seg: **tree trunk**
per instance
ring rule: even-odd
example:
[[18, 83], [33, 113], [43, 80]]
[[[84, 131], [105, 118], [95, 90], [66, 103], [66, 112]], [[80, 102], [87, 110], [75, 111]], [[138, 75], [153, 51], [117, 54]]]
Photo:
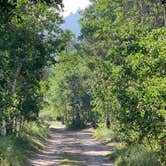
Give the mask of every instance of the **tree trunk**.
[[4, 135], [3, 134], [3, 128], [1, 124], [0, 125], [0, 136]]
[[107, 107], [106, 114], [106, 127], [109, 128], [111, 127], [110, 117], [108, 108]]
[[107, 117], [106, 122], [106, 127], [109, 128], [111, 127], [111, 125], [109, 117]]
[[15, 93], [17, 82], [19, 76], [22, 66], [22, 64], [19, 64], [16, 71], [14, 81], [12, 86], [12, 90], [11, 91], [12, 95]]
[[164, 26], [166, 26], [166, 3], [165, 1], [164, 8]]

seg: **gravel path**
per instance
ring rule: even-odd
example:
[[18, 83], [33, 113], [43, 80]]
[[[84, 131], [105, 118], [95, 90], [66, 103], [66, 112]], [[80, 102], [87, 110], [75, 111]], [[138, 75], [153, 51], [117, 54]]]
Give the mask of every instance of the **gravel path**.
[[113, 165], [106, 157], [106, 156], [111, 150], [110, 148], [100, 144], [93, 138], [92, 132], [88, 130], [76, 131], [72, 131], [66, 130], [63, 128], [51, 128], [51, 137], [48, 141], [48, 143], [46, 149], [44, 150], [39, 154], [35, 156], [34, 157], [27, 166], [113, 166]]

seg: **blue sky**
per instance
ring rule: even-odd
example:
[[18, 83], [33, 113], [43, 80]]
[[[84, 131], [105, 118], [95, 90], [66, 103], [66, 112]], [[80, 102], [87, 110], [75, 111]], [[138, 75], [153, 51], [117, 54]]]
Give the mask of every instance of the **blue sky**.
[[64, 6], [65, 6], [64, 11], [63, 13], [62, 13], [64, 17], [66, 17], [71, 13], [76, 13], [78, 9], [83, 9], [87, 7], [90, 3], [89, 0], [63, 0]]

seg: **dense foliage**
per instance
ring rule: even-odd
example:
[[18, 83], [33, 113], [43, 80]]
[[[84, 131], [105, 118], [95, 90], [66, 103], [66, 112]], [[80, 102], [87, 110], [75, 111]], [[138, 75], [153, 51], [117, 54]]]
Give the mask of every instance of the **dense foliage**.
[[63, 50], [70, 35], [64, 32], [59, 28], [59, 24], [62, 23], [62, 19], [59, 14], [61, 3], [60, 1], [56, 1], [52, 2], [53, 7], [50, 9], [51, 1], [34, 1], [21, 0], [17, 1], [1, 1], [0, 6], [1, 15], [0, 34], [0, 104], [0, 134], [11, 134], [18, 135], [18, 133], [22, 128], [25, 121], [32, 121], [38, 119], [38, 113], [40, 109], [40, 103], [42, 100], [42, 93], [41, 89], [43, 77], [47, 72], [47, 66], [55, 62], [55, 54], [61, 50]]
[[[98, 0], [93, 2], [88, 8], [81, 12], [82, 16], [80, 23], [82, 27], [80, 39], [80, 43], [67, 50], [67, 55], [59, 55], [59, 62], [53, 70], [49, 86], [49, 105], [56, 111], [58, 115], [63, 117], [68, 116], [67, 124], [75, 122], [82, 123], [79, 117], [84, 117], [83, 125], [94, 124], [97, 126], [98, 122], [102, 122], [116, 134], [119, 140], [126, 142], [128, 144], [148, 144], [151, 148], [156, 150], [160, 155], [160, 161], [164, 162], [166, 153], [166, 78], [166, 46], [166, 39], [165, 41], [166, 31], [165, 27], [166, 19], [166, 2], [158, 0], [152, 1], [140, 0], [142, 1], [130, 0], [121, 1], [105, 0]], [[88, 106], [86, 110], [84, 105]], [[86, 121], [87, 117], [90, 121]]]
[[72, 52], [69, 57], [66, 53], [63, 53], [59, 58], [58, 63], [54, 69], [53, 67], [53, 71], [49, 80], [49, 90], [47, 93], [47, 101], [49, 105], [49, 109], [53, 111], [56, 110], [56, 116], [63, 119], [63, 123], [64, 123], [69, 127], [77, 127], [81, 128], [88, 124], [89, 123], [93, 121], [91, 120], [96, 118], [93, 112], [91, 112], [91, 107], [90, 103], [91, 99], [91, 95], [89, 83], [91, 77], [89, 73], [91, 73], [86, 65], [86, 60], [82, 59], [78, 52]]
[[[99, 124], [104, 124], [109, 130], [116, 140], [123, 142], [130, 147], [121, 158], [121, 164], [132, 165], [135, 160], [139, 160], [143, 155], [152, 157], [157, 154], [152, 163], [160, 165], [165, 164], [166, 148], [166, 40], [166, 0], [91, 0], [91, 5], [86, 9], [81, 12], [82, 18], [79, 20], [82, 28], [79, 38], [79, 42], [71, 40], [72, 36], [69, 31], [64, 32], [58, 27], [63, 21], [59, 14], [63, 7], [62, 0], [1, 0], [0, 3], [0, 135], [7, 135], [9, 139], [23, 134], [25, 129], [24, 124], [33, 121], [38, 121], [41, 105], [50, 110], [68, 127], [73, 127], [82, 128], [86, 126], [98, 127]], [[137, 144], [143, 152], [137, 158], [133, 158], [132, 153], [135, 153], [135, 148], [131, 148], [133, 144]], [[130, 161], [126, 156], [132, 156]]]

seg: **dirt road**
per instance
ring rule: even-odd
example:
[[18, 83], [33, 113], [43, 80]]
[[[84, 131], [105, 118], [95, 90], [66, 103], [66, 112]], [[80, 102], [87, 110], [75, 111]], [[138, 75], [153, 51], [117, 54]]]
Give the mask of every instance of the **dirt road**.
[[106, 156], [111, 150], [111, 149], [105, 146], [100, 144], [93, 138], [92, 133], [92, 132], [88, 130], [78, 131], [70, 131], [66, 130], [63, 128], [51, 128], [51, 137], [48, 141], [48, 143], [46, 149], [32, 159], [28, 165], [29, 166], [113, 166], [113, 165], [106, 157]]

